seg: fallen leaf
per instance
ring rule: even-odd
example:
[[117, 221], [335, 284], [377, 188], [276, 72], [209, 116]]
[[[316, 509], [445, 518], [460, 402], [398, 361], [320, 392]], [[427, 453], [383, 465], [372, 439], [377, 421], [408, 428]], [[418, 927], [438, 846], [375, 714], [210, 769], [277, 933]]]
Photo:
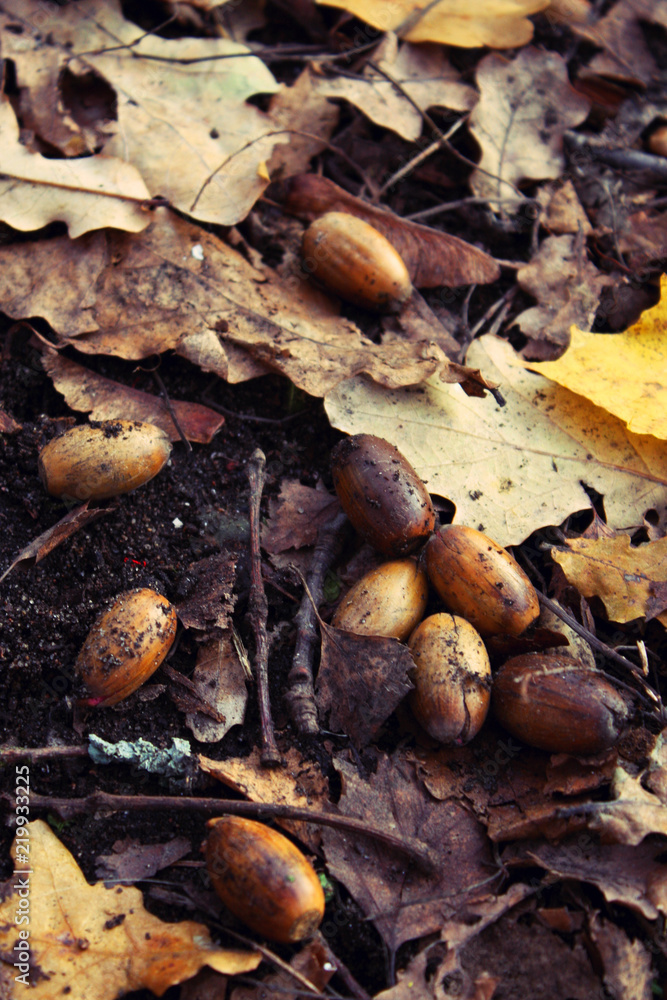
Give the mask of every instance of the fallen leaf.
[[[303, 985], [285, 970], [279, 970], [268, 976], [255, 986], [246, 985], [234, 987], [231, 992], [229, 1000], [266, 1000], [267, 997], [275, 994], [282, 1000], [299, 1000], [304, 996]], [[289, 965], [307, 979], [322, 994], [336, 970], [322, 944], [316, 939], [304, 945], [290, 960]], [[221, 996], [211, 1000], [220, 1000]]]
[[603, 834], [605, 838], [620, 844], [635, 846], [641, 843], [645, 837], [655, 834], [667, 835], [667, 806], [653, 793], [644, 789], [641, 783], [641, 775], [634, 777], [620, 767], [616, 769], [611, 788], [611, 802], [594, 802], [584, 807], [583, 811], [587, 818], [590, 828]]
[[588, 932], [603, 969], [603, 978], [606, 990], [613, 1000], [651, 1000], [654, 994], [652, 988], [653, 976], [651, 955], [643, 943], [638, 939], [631, 941], [622, 927], [596, 914], [590, 914], [588, 922]]
[[661, 298], [657, 305], [643, 312], [638, 321], [624, 333], [615, 335], [588, 333], [574, 327], [570, 349], [559, 360], [530, 365], [548, 378], [585, 397], [598, 406], [620, 418], [634, 434], [650, 434], [663, 439], [667, 438], [667, 355], [665, 351], [665, 337], [667, 333], [667, 276], [661, 277]]
[[378, 5], [376, 0], [317, 0], [317, 2], [343, 9], [383, 32], [390, 30], [399, 32], [407, 40], [413, 42], [434, 42], [463, 47], [477, 47], [510, 48], [527, 44], [533, 36], [533, 27], [527, 16], [547, 8], [549, 0], [514, 0], [509, 4], [500, 0], [477, 0], [473, 8], [463, 0], [443, 0], [435, 4], [426, 0], [395, 0], [389, 5]]
[[421, 787], [414, 776], [412, 767], [398, 751], [391, 758], [379, 753], [375, 773], [366, 778], [360, 776], [354, 766], [339, 757], [335, 765], [341, 776], [343, 792], [338, 806], [343, 815], [362, 816], [372, 826], [403, 836], [417, 837], [435, 849], [439, 859], [438, 869], [429, 875], [406, 864], [406, 859], [369, 839], [362, 847], [359, 836], [328, 828], [323, 829], [323, 840], [328, 869], [334, 877], [343, 883], [393, 951], [404, 942], [437, 931], [445, 920], [465, 911], [467, 906], [488, 895], [489, 855], [487, 841], [481, 826], [468, 810], [456, 802], [435, 802]]
[[549, 237], [542, 242], [538, 251], [529, 264], [517, 270], [517, 280], [520, 287], [534, 297], [539, 304], [520, 313], [513, 321], [532, 342], [521, 352], [528, 358], [534, 357], [537, 350], [539, 360], [543, 359], [544, 346], [539, 342], [546, 341], [557, 346], [559, 354], [570, 343], [570, 329], [573, 323], [590, 325], [595, 317], [602, 289], [611, 284], [612, 278], [601, 273], [587, 257], [583, 240], [573, 236], [563, 235]]
[[585, 237], [593, 233], [593, 228], [580, 201], [572, 181], [568, 179], [564, 182], [556, 182], [556, 185], [545, 185], [536, 196], [545, 209], [545, 213], [542, 221], [544, 226], [550, 233], [558, 235], [583, 233]]
[[408, 141], [414, 142], [420, 137], [423, 126], [423, 118], [418, 109], [425, 111], [434, 106], [450, 108], [460, 111], [470, 111], [477, 100], [476, 90], [461, 82], [461, 77], [448, 60], [441, 46], [432, 44], [415, 45], [407, 42], [399, 47], [395, 34], [386, 34], [374, 54], [373, 63], [395, 80], [412, 101], [407, 100], [394, 84], [373, 66], [367, 65], [359, 76], [340, 76], [327, 70], [326, 63], [319, 67], [319, 75], [312, 75], [312, 87], [317, 94], [330, 97], [344, 98], [354, 105], [376, 124], [394, 131]]
[[232, 727], [243, 723], [248, 697], [246, 673], [240, 661], [233, 639], [232, 630], [227, 628], [224, 633], [199, 648], [195, 667], [191, 678], [193, 685], [192, 694], [202, 702], [202, 706], [210, 708], [212, 713], [194, 709], [187, 712], [185, 722], [197, 741], [208, 743], [219, 743]]
[[[54, 351], [47, 351], [42, 357], [42, 365], [58, 390], [72, 409], [90, 414], [90, 419], [96, 421], [120, 419], [141, 421], [161, 427], [173, 442], [182, 439], [162, 398], [130, 387], [99, 375]], [[209, 443], [224, 423], [224, 417], [202, 404], [177, 400], [169, 400], [181, 430], [188, 440], [203, 444]]]
[[19, 141], [19, 125], [8, 99], [4, 96], [0, 102], [0, 143], [3, 149], [2, 172], [0, 179], [0, 218], [8, 225], [19, 231], [37, 230], [54, 221], [65, 222], [72, 240], [94, 229], [110, 227], [135, 233], [145, 229], [150, 223], [150, 216], [141, 205], [151, 195], [136, 167], [114, 156], [96, 155], [76, 160], [48, 158], [28, 151]]
[[230, 548], [228, 544], [228, 551], [214, 554], [190, 565], [187, 572], [190, 595], [176, 606], [178, 617], [185, 627], [207, 632], [214, 628], [227, 629], [231, 623], [231, 617], [236, 601], [234, 590], [237, 563], [239, 556], [238, 546]]
[[4, 410], [0, 408], [0, 433], [7, 434], [12, 434], [21, 429], [22, 425], [17, 422]]
[[188, 838], [178, 837], [161, 844], [141, 844], [129, 837], [115, 841], [112, 847], [112, 853], [96, 857], [96, 875], [100, 880], [112, 883], [124, 882], [131, 883], [139, 880], [152, 878], [157, 872], [171, 866], [191, 852], [192, 846]]
[[580, 21], [573, 25], [573, 30], [604, 51], [593, 58], [589, 64], [589, 69], [601, 75], [646, 85], [650, 83], [658, 68], [639, 21], [658, 24], [667, 29], [667, 11], [661, 0], [620, 0], [601, 18], [591, 23]]
[[320, 713], [329, 717], [329, 728], [337, 732], [345, 732], [357, 747], [364, 746], [376, 737], [381, 727], [405, 696], [413, 687], [408, 675], [416, 666], [407, 647], [394, 639], [377, 636], [364, 636], [344, 631], [320, 621], [322, 642], [320, 666], [316, 681], [316, 699]]
[[649, 621], [667, 608], [667, 537], [633, 547], [629, 534], [622, 534], [614, 537], [591, 540], [583, 538], [566, 539], [565, 546], [551, 549], [552, 558], [560, 565], [568, 580], [585, 598], [598, 597], [603, 601], [610, 620], [621, 623], [644, 617]]
[[71, 536], [87, 525], [112, 512], [115, 508], [109, 507], [102, 509], [88, 510], [88, 501], [68, 513], [55, 524], [37, 537], [24, 548], [0, 577], [0, 583], [18, 565], [22, 563], [36, 565], [47, 555]]
[[319, 481], [315, 488], [302, 485], [298, 480], [282, 480], [278, 500], [269, 500], [269, 517], [262, 527], [262, 546], [268, 553], [279, 553], [292, 548], [297, 549], [315, 544], [320, 527], [331, 519], [340, 508], [336, 496], [329, 493]]
[[481, 98], [470, 116], [470, 130], [482, 148], [482, 159], [469, 180], [475, 195], [496, 201], [500, 199], [519, 204], [516, 187], [521, 181], [561, 177], [565, 165], [562, 149], [562, 133], [583, 121], [588, 114], [589, 102], [575, 91], [569, 83], [567, 64], [559, 54], [531, 48], [523, 49], [512, 61], [494, 53], [485, 57], [478, 66], [476, 76]]
[[[26, 964], [24, 984], [31, 984], [30, 996], [36, 1000], [55, 1000], [76, 985], [78, 996], [94, 996], [96, 1000], [112, 1000], [132, 990], [146, 988], [161, 997], [169, 987], [184, 981], [206, 965], [228, 975], [255, 970], [262, 959], [258, 953], [216, 948], [205, 926], [189, 921], [166, 923], [144, 910], [141, 892], [133, 887], [89, 885], [69, 851], [58, 840], [45, 822], [38, 820], [27, 825], [30, 860], [27, 878], [30, 890], [30, 973]], [[4, 964], [9, 964], [14, 979], [14, 945], [19, 939], [19, 928], [14, 919], [21, 906], [14, 873], [0, 909], [0, 944]], [[26, 861], [17, 860], [17, 838], [11, 851], [18, 871], [25, 870]]]
[[[247, 758], [233, 757], [222, 761], [212, 760], [200, 755], [199, 762], [202, 770], [253, 802], [275, 803], [325, 811], [329, 805], [328, 779], [324, 776], [316, 763], [303, 757], [295, 746], [282, 753], [283, 767], [269, 770], [261, 764], [259, 749], [255, 747]], [[319, 851], [321, 843], [321, 831], [319, 827], [299, 820], [281, 820], [276, 821], [314, 851]]]
[[274, 129], [284, 128], [289, 141], [276, 146], [268, 163], [269, 176], [274, 180], [296, 174], [308, 169], [312, 158], [327, 148], [328, 142], [339, 120], [340, 112], [314, 85], [311, 69], [305, 68], [291, 86], [284, 86], [273, 96], [269, 105], [268, 114]]
[[501, 275], [499, 265], [486, 253], [459, 238], [400, 218], [383, 209], [373, 207], [350, 194], [328, 179], [311, 173], [292, 178], [287, 187], [285, 210], [307, 221], [311, 221], [323, 214], [332, 211], [345, 212], [361, 218], [383, 234], [395, 246], [404, 261], [415, 287], [455, 286], [473, 283], [491, 283]]
[[332, 425], [350, 434], [373, 433], [393, 442], [426, 482], [430, 492], [447, 497], [456, 505], [456, 521], [483, 530], [502, 545], [517, 544], [540, 527], [561, 523], [570, 513], [591, 507], [582, 482], [603, 494], [608, 524], [615, 529], [625, 529], [633, 523], [641, 524], [645, 511], [667, 507], [667, 456], [660, 440], [627, 432], [622, 422], [583, 398], [535, 374], [521, 371], [522, 363], [507, 341], [487, 335], [473, 342], [466, 361], [482, 370], [484, 377], [500, 385], [507, 405], [501, 409], [492, 401], [465, 397], [461, 389], [427, 381], [422, 387], [388, 391], [360, 378], [344, 382], [326, 396], [325, 407]]

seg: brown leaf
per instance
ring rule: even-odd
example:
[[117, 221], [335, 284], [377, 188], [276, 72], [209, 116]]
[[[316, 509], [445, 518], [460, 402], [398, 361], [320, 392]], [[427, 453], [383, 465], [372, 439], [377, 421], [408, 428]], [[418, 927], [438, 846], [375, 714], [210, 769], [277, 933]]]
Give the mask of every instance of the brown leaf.
[[185, 628], [194, 628], [206, 632], [215, 627], [226, 629], [230, 624], [230, 617], [236, 602], [234, 587], [238, 550], [233, 549], [207, 557], [191, 565], [186, 572], [191, 581], [191, 595], [176, 606], [178, 616]]
[[651, 955], [640, 940], [631, 941], [623, 929], [616, 924], [592, 913], [589, 917], [589, 933], [603, 968], [603, 979], [608, 994], [615, 1000], [649, 1000], [653, 997], [652, 984], [653, 976]]
[[27, 563], [36, 564], [68, 538], [87, 525], [112, 512], [115, 508], [110, 507], [103, 509], [88, 510], [88, 500], [85, 503], [66, 514], [63, 518], [28, 544], [14, 560], [0, 578], [0, 582], [20, 563]]
[[[65, 995], [76, 983], [76, 995], [93, 997], [97, 1000], [114, 1000], [128, 992], [146, 988], [161, 997], [170, 986], [190, 978], [205, 964], [227, 975], [250, 971], [259, 965], [261, 957], [258, 953], [216, 948], [205, 926], [191, 921], [166, 923], [144, 910], [141, 892], [133, 887], [116, 886], [107, 890], [103, 884], [89, 885], [71, 854], [58, 840], [45, 822], [38, 819], [27, 826], [30, 846], [30, 972], [25, 968], [31, 1000], [48, 1000]], [[19, 928], [15, 921], [19, 900], [15, 875], [8, 884], [0, 911], [0, 946], [4, 969], [9, 965], [13, 978], [17, 973], [13, 949], [19, 938]], [[12, 852], [18, 870], [25, 869], [25, 863], [17, 859], [16, 842]]]
[[[286, 971], [280, 970], [269, 975], [258, 986], [237, 986], [232, 989], [229, 1000], [265, 1000], [274, 995], [282, 1000], [300, 1000], [304, 995], [303, 986]], [[322, 993], [335, 971], [326, 951], [318, 940], [313, 940], [300, 949], [290, 960], [290, 966], [309, 980]], [[221, 994], [211, 1000], [221, 1000]]]
[[327, 179], [314, 174], [302, 174], [290, 180], [287, 186], [286, 210], [309, 222], [329, 211], [346, 212], [363, 219], [383, 234], [396, 248], [406, 264], [415, 287], [455, 286], [473, 283], [485, 284], [495, 281], [500, 275], [499, 265], [486, 253], [456, 237], [400, 218], [384, 210], [370, 206]]
[[375, 636], [363, 636], [344, 631], [320, 622], [322, 637], [321, 663], [316, 683], [316, 698], [320, 712], [329, 715], [329, 727], [335, 731], [344, 731], [358, 748], [375, 738], [382, 725], [413, 686], [409, 679], [409, 672], [414, 669], [414, 662], [406, 646], [394, 639]]
[[446, 919], [463, 912], [468, 905], [488, 895], [489, 853], [482, 827], [466, 808], [455, 802], [435, 802], [421, 787], [414, 775], [412, 767], [399, 752], [390, 757], [378, 755], [376, 772], [366, 779], [359, 776], [355, 767], [339, 757], [336, 766], [341, 775], [343, 792], [338, 806], [344, 815], [361, 816], [372, 826], [390, 830], [394, 835], [416, 837], [435, 848], [439, 861], [437, 870], [428, 875], [406, 864], [405, 858], [370, 840], [361, 847], [360, 838], [332, 829], [323, 829], [323, 839], [329, 872], [346, 886], [392, 950], [404, 942], [438, 930]]
[[285, 86], [271, 98], [268, 114], [274, 128], [289, 128], [289, 142], [283, 142], [275, 148], [267, 165], [269, 174], [274, 179], [288, 176], [307, 170], [313, 157], [327, 148], [328, 142], [339, 120], [340, 110], [313, 86], [313, 77], [310, 68], [305, 68], [290, 86]]
[[130, 837], [115, 841], [112, 847], [112, 853], [96, 857], [96, 876], [103, 881], [131, 883], [138, 880], [150, 878], [159, 871], [170, 866], [190, 853], [192, 849], [190, 839], [183, 837], [177, 837], [164, 843], [144, 845], [137, 842]]
[[[158, 426], [167, 433], [172, 441], [180, 440], [180, 436], [163, 399], [103, 377], [52, 350], [42, 356], [42, 365], [53, 381], [55, 387], [64, 397], [69, 406], [73, 409], [90, 414], [91, 419], [96, 421], [120, 419], [137, 420]], [[224, 423], [224, 417], [202, 404], [175, 400], [170, 400], [181, 429], [188, 440], [203, 444], [209, 443]]]
[[201, 710], [191, 707], [186, 716], [186, 724], [199, 742], [218, 743], [232, 727], [243, 723], [248, 697], [245, 671], [241, 663], [233, 640], [232, 629], [226, 629], [222, 635], [201, 646], [198, 651], [196, 665], [191, 679], [193, 684], [192, 695], [199, 698], [202, 704]]
[[22, 425], [18, 423], [4, 410], [0, 408], [0, 433], [12, 434], [21, 429]]
[[[305, 759], [295, 747], [291, 747], [282, 755], [284, 767], [269, 770], [261, 765], [259, 748], [255, 748], [247, 758], [229, 758], [223, 761], [212, 760], [200, 755], [199, 760], [201, 769], [245, 797], [250, 801], [282, 804], [325, 811], [329, 805], [328, 781], [315, 762]], [[319, 850], [321, 842], [321, 830], [312, 824], [294, 820], [277, 820], [279, 824], [289, 831], [312, 850]]]
[[332, 518], [339, 509], [339, 504], [335, 496], [329, 493], [320, 482], [315, 488], [302, 485], [298, 480], [282, 480], [278, 500], [269, 500], [269, 519], [262, 527], [262, 546], [268, 553], [279, 553], [291, 548], [298, 549], [315, 544], [320, 526]]

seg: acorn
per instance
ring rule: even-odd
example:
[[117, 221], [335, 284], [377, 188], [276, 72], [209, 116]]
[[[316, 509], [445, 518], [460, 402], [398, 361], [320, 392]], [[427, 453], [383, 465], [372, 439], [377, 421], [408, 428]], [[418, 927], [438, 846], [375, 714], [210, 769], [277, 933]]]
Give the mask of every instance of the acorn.
[[391, 637], [401, 641], [407, 638], [422, 618], [426, 607], [428, 595], [428, 583], [426, 574], [413, 558], [387, 562], [368, 572], [354, 585], [341, 601], [332, 619], [332, 624], [337, 628], [357, 634]]
[[492, 704], [496, 719], [516, 738], [531, 746], [554, 753], [565, 753], [582, 756], [599, 753], [617, 743], [628, 715], [627, 703], [600, 671], [579, 663], [568, 656], [552, 654], [526, 653], [510, 659], [501, 667], [494, 679]]
[[442, 527], [432, 536], [426, 547], [426, 570], [431, 582], [448, 609], [453, 613], [468, 619], [483, 636], [502, 634], [520, 635], [538, 617], [540, 609], [536, 592], [527, 576], [510, 555], [494, 541], [481, 532], [467, 526], [450, 524]]
[[353, 215], [341, 212], [330, 212], [316, 219], [304, 233], [302, 243], [303, 267], [321, 284], [344, 300], [367, 309], [383, 312], [398, 312], [410, 297], [412, 286], [407, 268], [399, 253], [385, 237], [368, 223]]
[[427, 618], [415, 629], [409, 640], [409, 649], [416, 665], [411, 677], [415, 687], [408, 697], [413, 713], [420, 724], [431, 737], [443, 743], [467, 743], [478, 733], [485, 720], [490, 705], [491, 673], [488, 655], [481, 637], [471, 624], [463, 618], [440, 612]]
[[331, 458], [333, 483], [342, 507], [353, 526], [373, 547], [387, 556], [400, 557], [411, 553], [429, 537], [435, 525], [435, 512], [429, 495], [421, 479], [397, 448], [382, 438], [367, 434], [359, 434], [344, 439], [334, 447]]
[[174, 641], [177, 625], [176, 611], [165, 597], [148, 588], [124, 592], [98, 620], [91, 630], [76, 660], [75, 669], [98, 706], [104, 707], [116, 704], [139, 688], [160, 666]]
[[153, 425], [134, 421], [119, 420], [103, 422], [97, 426], [85, 425], [75, 426], [50, 442], [41, 450], [38, 461], [39, 475], [49, 494], [65, 500], [81, 501], [106, 499], [133, 490], [153, 478], [168, 461], [172, 448], [169, 438], [163, 430]]
[[215, 891], [228, 909], [256, 933], [282, 943], [296, 942], [313, 934], [323, 919], [325, 903], [323, 890], [316, 873], [310, 863], [294, 844], [278, 831], [261, 823], [238, 816], [225, 816], [208, 821], [210, 832], [204, 846], [207, 869]]

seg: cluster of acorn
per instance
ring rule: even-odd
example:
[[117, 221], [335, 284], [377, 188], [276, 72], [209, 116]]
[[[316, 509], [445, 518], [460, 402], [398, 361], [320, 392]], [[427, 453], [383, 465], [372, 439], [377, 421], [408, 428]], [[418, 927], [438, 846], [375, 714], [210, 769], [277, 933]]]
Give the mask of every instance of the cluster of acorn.
[[[435, 531], [435, 511], [423, 482], [395, 446], [380, 438], [363, 434], [341, 440], [332, 453], [332, 470], [335, 489], [346, 515], [360, 535], [382, 554], [393, 558], [359, 580], [340, 604], [331, 623], [353, 633], [388, 636], [407, 642], [415, 664], [410, 704], [416, 719], [431, 737], [442, 743], [466, 743], [480, 731], [492, 703], [495, 717], [513, 735], [525, 743], [547, 751], [585, 755], [599, 752], [617, 741], [628, 714], [627, 704], [601, 672], [564, 653], [527, 653], [508, 659], [493, 676], [484, 639], [498, 635], [520, 636], [539, 615], [539, 601], [531, 582], [512, 557], [485, 534], [466, 526], [450, 524]], [[427, 602], [429, 579], [449, 613], [433, 614], [422, 621]], [[409, 554], [421, 550], [419, 560]]]

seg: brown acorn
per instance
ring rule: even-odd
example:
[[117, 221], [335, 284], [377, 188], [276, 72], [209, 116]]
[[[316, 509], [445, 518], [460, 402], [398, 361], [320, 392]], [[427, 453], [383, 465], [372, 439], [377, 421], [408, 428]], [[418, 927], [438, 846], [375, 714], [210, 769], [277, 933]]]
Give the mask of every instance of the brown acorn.
[[359, 634], [392, 637], [402, 641], [407, 638], [420, 621], [425, 610], [428, 596], [428, 583], [426, 575], [413, 558], [387, 562], [365, 574], [350, 590], [342, 600], [333, 617], [332, 624], [337, 628]]
[[49, 493], [65, 500], [101, 500], [131, 491], [154, 477], [163, 467], [171, 455], [172, 446], [166, 433], [154, 425], [132, 421], [118, 420], [104, 422], [98, 426], [83, 425], [75, 426], [50, 442], [41, 450], [38, 461], [40, 478]]
[[409, 697], [411, 708], [418, 721], [430, 736], [442, 743], [467, 743], [478, 733], [485, 720], [490, 705], [491, 673], [488, 655], [479, 633], [465, 619], [444, 613], [427, 617], [415, 630], [409, 640], [409, 647], [416, 666], [411, 678], [415, 686]]
[[527, 653], [510, 659], [500, 669], [494, 679], [493, 694], [493, 710], [497, 719], [512, 735], [531, 746], [554, 753], [581, 755], [595, 754], [612, 746], [619, 738], [628, 714], [626, 702], [601, 672], [579, 664], [570, 657], [556, 654]]
[[485, 534], [467, 526], [450, 524], [442, 527], [432, 536], [426, 547], [426, 568], [430, 581], [449, 610], [469, 620], [484, 637], [499, 634], [520, 635], [539, 614], [539, 603], [537, 595], [528, 577], [509, 554]]
[[291, 841], [274, 829], [256, 821], [236, 816], [226, 816], [208, 821], [210, 832], [204, 846], [207, 869], [216, 892], [227, 908], [255, 932], [272, 940], [285, 943], [296, 942], [313, 934], [323, 918], [325, 903], [323, 890], [316, 873], [306, 858]]
[[430, 497], [421, 479], [396, 447], [384, 439], [368, 434], [359, 434], [344, 439], [332, 450], [331, 463], [334, 486], [342, 507], [355, 529], [377, 550], [390, 557], [399, 557], [411, 553], [428, 538], [435, 524], [435, 514]]
[[148, 588], [134, 590], [121, 594], [114, 603], [98, 620], [91, 630], [76, 660], [76, 670], [99, 707], [115, 705], [139, 688], [158, 668], [167, 654], [175, 637], [177, 625], [176, 611], [165, 597]]
[[409, 273], [399, 253], [385, 237], [368, 223], [353, 215], [341, 212], [330, 212], [316, 219], [304, 233], [302, 244], [303, 266], [317, 281], [346, 301], [375, 311], [398, 312], [411, 295], [412, 287]]

